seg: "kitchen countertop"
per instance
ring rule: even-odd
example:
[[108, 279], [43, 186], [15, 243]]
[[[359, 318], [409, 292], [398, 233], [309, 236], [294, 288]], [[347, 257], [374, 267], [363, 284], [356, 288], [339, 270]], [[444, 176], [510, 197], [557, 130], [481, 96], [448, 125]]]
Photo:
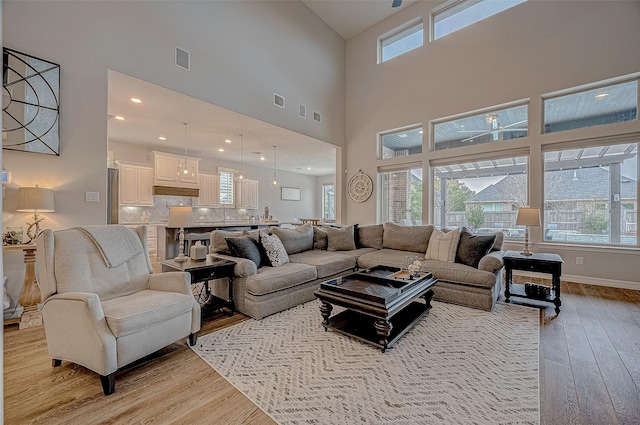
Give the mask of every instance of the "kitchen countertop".
[[[262, 222], [240, 221], [236, 221], [234, 222], [208, 222], [194, 223], [190, 226], [186, 226], [185, 229], [192, 228], [213, 227], [217, 228], [232, 227], [246, 227], [257, 226], [262, 227], [274, 225], [277, 226], [285, 223], [275, 221], [271, 222]], [[147, 223], [153, 225], [169, 228], [176, 228], [168, 226], [168, 223]]]

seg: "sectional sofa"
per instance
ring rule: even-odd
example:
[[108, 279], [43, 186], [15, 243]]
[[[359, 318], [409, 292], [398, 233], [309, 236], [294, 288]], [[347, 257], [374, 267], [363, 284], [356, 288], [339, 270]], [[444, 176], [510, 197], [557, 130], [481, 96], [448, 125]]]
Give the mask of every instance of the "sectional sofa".
[[[428, 270], [438, 279], [433, 299], [491, 311], [500, 292], [502, 261], [502, 234], [474, 235], [465, 229], [457, 229], [447, 233], [436, 229], [432, 225], [418, 226], [401, 226], [391, 223], [366, 226], [322, 227], [305, 225], [292, 229], [269, 227], [270, 237], [277, 236], [286, 252], [279, 255], [277, 268], [270, 266], [270, 260], [264, 256], [258, 230], [239, 232], [217, 230], [211, 233], [210, 254], [236, 261], [233, 289], [236, 309], [249, 316], [258, 319], [314, 299], [314, 294], [321, 282], [351, 273], [358, 268], [367, 268], [377, 265], [400, 267], [406, 266], [408, 261], [420, 261], [422, 270]], [[223, 298], [227, 298], [226, 285], [212, 285], [212, 292]], [[263, 253], [258, 259], [254, 246]]]

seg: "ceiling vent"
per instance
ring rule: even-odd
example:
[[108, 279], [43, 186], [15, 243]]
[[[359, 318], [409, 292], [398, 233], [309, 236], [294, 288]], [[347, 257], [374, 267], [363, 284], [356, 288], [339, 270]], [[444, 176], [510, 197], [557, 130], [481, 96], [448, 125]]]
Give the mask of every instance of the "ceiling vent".
[[176, 62], [176, 66], [180, 67], [186, 70], [190, 70], [190, 53], [180, 48], [176, 47], [176, 54], [175, 58]]
[[278, 106], [282, 108], [285, 108], [285, 98], [275, 93], [274, 94], [274, 105]]
[[314, 112], [313, 115], [314, 122], [315, 121], [319, 123], [321, 122], [321, 118], [320, 113], [316, 112]]
[[301, 104], [299, 106], [299, 116], [303, 118], [306, 118], [306, 109], [305, 105]]

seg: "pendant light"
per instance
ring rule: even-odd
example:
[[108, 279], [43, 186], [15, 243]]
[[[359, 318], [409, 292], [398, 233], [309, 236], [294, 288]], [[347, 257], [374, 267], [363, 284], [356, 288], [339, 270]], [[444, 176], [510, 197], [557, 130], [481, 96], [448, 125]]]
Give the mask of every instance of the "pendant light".
[[178, 177], [183, 179], [194, 178], [195, 176], [195, 167], [192, 165], [190, 165], [187, 159], [187, 129], [188, 123], [184, 122], [185, 138], [184, 136], [185, 141], [184, 152], [184, 159], [178, 163], [177, 170]]
[[247, 178], [247, 176], [243, 169], [243, 134], [239, 134], [240, 138], [240, 169], [235, 171], [235, 175], [236, 181], [242, 181], [242, 180]]
[[279, 183], [276, 172], [276, 158], [277, 146], [273, 146], [274, 150], [274, 172], [273, 176], [271, 180], [271, 185], [274, 189], [275, 188], [277, 187]]

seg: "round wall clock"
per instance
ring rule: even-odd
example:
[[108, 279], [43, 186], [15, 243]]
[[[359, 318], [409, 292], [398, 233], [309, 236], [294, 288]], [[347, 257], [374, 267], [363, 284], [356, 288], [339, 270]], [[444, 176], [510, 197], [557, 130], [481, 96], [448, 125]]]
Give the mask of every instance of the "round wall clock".
[[373, 190], [373, 183], [371, 178], [360, 170], [359, 172], [352, 177], [349, 181], [348, 186], [349, 195], [351, 199], [357, 202], [363, 202], [367, 200], [371, 195]]

